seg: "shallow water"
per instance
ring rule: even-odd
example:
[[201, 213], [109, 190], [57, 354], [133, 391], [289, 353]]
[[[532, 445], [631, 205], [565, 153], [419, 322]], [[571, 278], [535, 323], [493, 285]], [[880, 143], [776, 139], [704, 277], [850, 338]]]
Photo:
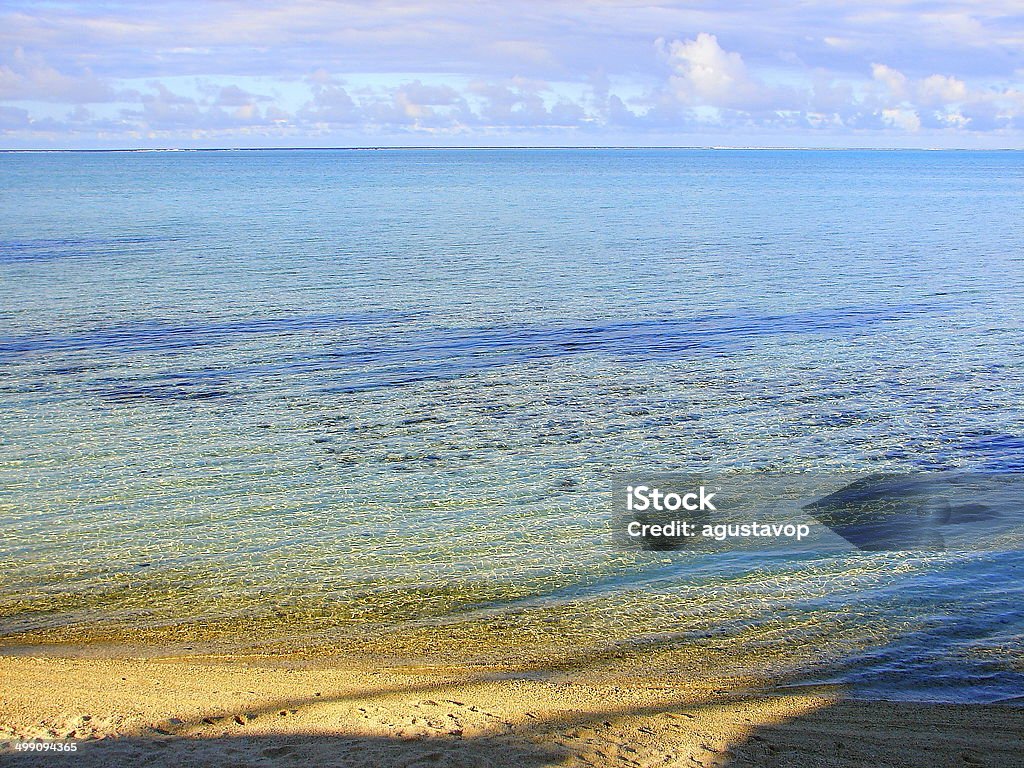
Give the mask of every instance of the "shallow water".
[[1018, 552], [810, 554], [790, 557], [637, 552], [614, 542], [611, 479], [634, 471], [1024, 469], [1024, 222], [1024, 158], [1018, 153], [523, 150], [2, 154], [0, 160], [0, 627], [5, 646], [124, 639], [272, 650], [324, 647], [483, 660], [551, 657], [564, 647], [645, 657], [668, 647], [710, 674], [758, 669], [781, 682], [836, 681], [868, 695], [944, 700], [1004, 700], [1024, 693], [1024, 555]]

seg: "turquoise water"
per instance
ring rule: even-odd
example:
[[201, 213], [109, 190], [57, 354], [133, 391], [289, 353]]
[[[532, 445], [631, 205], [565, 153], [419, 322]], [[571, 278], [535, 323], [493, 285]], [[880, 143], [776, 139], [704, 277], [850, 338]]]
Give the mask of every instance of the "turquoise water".
[[389, 650], [423, 656], [550, 658], [556, 648], [678, 649], [697, 664], [766, 670], [781, 682], [837, 681], [867, 695], [945, 700], [1002, 701], [1024, 694], [1024, 555], [1016, 552], [707, 557], [631, 551], [612, 542], [611, 477], [631, 472], [753, 470], [1024, 469], [1024, 156], [1018, 153], [616, 150], [456, 151], [452, 150], [1, 154], [0, 159], [0, 634], [7, 648], [116, 639], [187, 643], [186, 648]]

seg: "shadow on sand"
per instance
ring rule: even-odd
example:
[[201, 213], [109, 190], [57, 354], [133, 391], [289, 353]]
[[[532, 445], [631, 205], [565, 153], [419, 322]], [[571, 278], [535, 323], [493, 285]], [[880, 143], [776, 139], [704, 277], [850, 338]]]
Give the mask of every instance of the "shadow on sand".
[[1024, 709], [1012, 706], [931, 704], [900, 702], [863, 702], [846, 700], [775, 723], [757, 726], [729, 748], [715, 765], [719, 768], [859, 768], [866, 766], [901, 768], [970, 768], [982, 766], [994, 768], [1021, 768], [1024, 764]]
[[[117, 737], [78, 742], [75, 754], [12, 752], [0, 755], [0, 766], [31, 768], [67, 765], [79, 768], [115, 768], [141, 766], [185, 768], [302, 767], [315, 768], [539, 768], [543, 766], [691, 766], [707, 768], [844, 768], [868, 766], [956, 768], [1024, 766], [1024, 708], [988, 705], [957, 705], [848, 701], [822, 702], [795, 715], [755, 721], [744, 704], [764, 700], [764, 695], [726, 696], [712, 700], [686, 699], [643, 707], [611, 707], [597, 711], [562, 711], [524, 722], [498, 724], [492, 731], [466, 735], [457, 730], [435, 735], [377, 736], [345, 733], [341, 726], [291, 733], [238, 733], [238, 726], [255, 724], [260, 717], [279, 715], [278, 708], [333, 704], [354, 698], [366, 702], [366, 692], [354, 696], [278, 701], [260, 709], [236, 713], [219, 712], [190, 722], [172, 721], [151, 727], [152, 735]], [[381, 690], [380, 696], [431, 691], [433, 685]]]
[[[853, 768], [857, 766], [955, 768], [1024, 768], [1024, 707], [853, 701], [804, 687], [798, 679], [776, 679], [773, 696], [770, 690], [695, 690], [671, 686], [638, 686], [649, 698], [642, 704], [616, 701], [616, 687], [579, 685], [590, 693], [582, 701], [565, 699], [554, 681], [575, 678], [582, 668], [618, 664], [638, 650], [628, 645], [522, 667], [513, 673], [488, 671], [461, 679], [357, 689], [333, 694], [274, 699], [233, 711], [207, 706], [188, 719], [168, 718], [125, 734], [90, 739], [86, 730], [71, 730], [60, 736], [77, 745], [75, 753], [0, 751], [0, 767], [37, 768], [66, 765], [78, 768], [225, 768], [302, 766], [306, 768], [539, 768], [543, 766], [683, 766], [699, 768]], [[550, 700], [525, 716], [452, 700], [452, 695], [507, 686], [507, 697], [517, 699], [516, 685], [544, 686]], [[364, 729], [351, 716], [378, 707], [390, 707], [394, 718]]]
[[409, 740], [363, 736], [269, 735], [255, 736], [199, 738], [174, 737], [161, 739], [119, 738], [82, 743], [75, 754], [49, 755], [19, 753], [0, 756], [0, 765], [37, 768], [65, 765], [83, 768], [133, 768], [138, 765], [183, 768], [240, 768], [249, 766], [323, 768], [345, 767], [360, 768], [425, 768], [429, 766], [457, 768], [495, 768], [507, 766], [519, 768], [564, 765], [567, 755], [545, 749], [488, 738], [466, 740], [440, 739]]

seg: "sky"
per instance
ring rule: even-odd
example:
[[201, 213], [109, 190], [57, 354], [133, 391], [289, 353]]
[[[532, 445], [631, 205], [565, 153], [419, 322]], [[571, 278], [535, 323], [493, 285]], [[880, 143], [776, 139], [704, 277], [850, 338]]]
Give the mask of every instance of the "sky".
[[314, 0], [164, 0], [160, 2], [61, 2], [0, 0], [0, 148], [320, 147], [413, 146], [704, 146], [1024, 148], [1024, 1], [959, 2], [955, 0], [735, 0], [731, 2], [653, 2], [641, 0], [526, 1], [412, 0], [357, 2]]

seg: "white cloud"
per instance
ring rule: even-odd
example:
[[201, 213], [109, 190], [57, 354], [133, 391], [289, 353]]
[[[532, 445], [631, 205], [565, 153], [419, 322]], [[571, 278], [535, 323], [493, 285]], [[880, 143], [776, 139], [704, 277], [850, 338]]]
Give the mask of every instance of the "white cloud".
[[76, 75], [66, 74], [47, 64], [41, 56], [28, 54], [19, 46], [13, 50], [8, 61], [0, 65], [0, 100], [13, 101], [20, 100], [53, 102], [74, 104], [115, 101], [116, 94], [109, 84], [96, 77], [87, 69]]
[[884, 122], [889, 125], [905, 131], [915, 132], [921, 129], [921, 121], [917, 112], [911, 109], [895, 108], [882, 109], [881, 115]]
[[[42, 134], [72, 143], [89, 134], [123, 145], [134, 136], [154, 136], [166, 143], [187, 143], [189, 137], [232, 136], [272, 130], [291, 136], [345, 136], [343, 143], [378, 143], [380, 135], [456, 135], [485, 143], [496, 135], [546, 137], [561, 144], [584, 134], [597, 142], [640, 143], [693, 131], [725, 145], [732, 136], [763, 137], [764, 143], [829, 143], [832, 139], [884, 144], [907, 133], [967, 143], [986, 132], [1008, 146], [1024, 146], [1024, 90], [1019, 51], [1024, 42], [1024, 20], [1011, 0], [966, 5], [958, 0], [937, 0], [925, 4], [871, 0], [835, 4], [787, 0], [735, 4], [649, 3], [632, 0], [551, 0], [545, 3], [466, 4], [455, 0], [331, 0], [282, 0], [275, 2], [176, 0], [143, 9], [133, 4], [46, 4], [9, 0], [0, 11], [0, 101], [11, 103], [0, 122], [0, 135], [25, 143]], [[72, 109], [89, 103], [91, 114]]]
[[918, 84], [918, 99], [922, 104], [937, 105], [942, 105], [958, 103], [966, 100], [968, 96], [968, 90], [965, 82], [953, 77], [935, 74], [925, 78]]
[[318, 77], [314, 84], [314, 92], [312, 100], [300, 110], [299, 117], [313, 123], [353, 124], [359, 121], [360, 115], [355, 102], [345, 87], [334, 84], [319, 84], [325, 81], [324, 77]]
[[888, 98], [897, 101], [901, 100], [907, 95], [907, 77], [902, 73], [884, 64], [873, 63], [872, 66], [872, 75], [874, 80], [882, 85], [886, 89]]
[[773, 95], [769, 87], [751, 77], [740, 54], [724, 50], [719, 44], [716, 36], [702, 31], [696, 38], [683, 41], [675, 40], [669, 43], [659, 40], [658, 47], [676, 73], [670, 79], [670, 86], [677, 97], [686, 104], [746, 109], [761, 108], [770, 104]]
[[848, 50], [856, 48], [856, 43], [849, 39], [838, 36], [825, 36], [822, 41], [829, 47], [841, 50]]
[[937, 113], [936, 117], [939, 122], [951, 128], [958, 129], [963, 129], [969, 126], [971, 119], [965, 116], [958, 110], [945, 113]]

